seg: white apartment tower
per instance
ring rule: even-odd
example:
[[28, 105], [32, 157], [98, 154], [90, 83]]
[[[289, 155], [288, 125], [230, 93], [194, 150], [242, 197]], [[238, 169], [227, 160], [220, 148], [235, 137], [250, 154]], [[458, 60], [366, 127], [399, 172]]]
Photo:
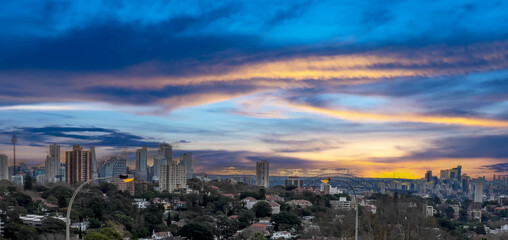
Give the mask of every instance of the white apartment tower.
[[49, 153], [47, 156], [45, 163], [45, 178], [46, 182], [50, 183], [57, 182], [56, 177], [60, 168], [60, 145], [56, 144], [53, 144], [49, 146]]
[[190, 152], [184, 152], [180, 157], [180, 164], [182, 164], [185, 166], [186, 170], [186, 177], [187, 179], [191, 179], [193, 176], [193, 172], [192, 163], [193, 165], [192, 158], [192, 153]]
[[270, 187], [269, 186], [269, 163], [265, 160], [256, 163], [256, 185], [258, 186], [262, 186], [266, 188]]
[[148, 151], [146, 146], [142, 147], [144, 148], [137, 149], [136, 154], [136, 178], [140, 180], [147, 181], [147, 167]]
[[9, 174], [8, 159], [7, 155], [3, 154], [0, 154], [0, 180], [9, 180]]
[[173, 192], [174, 190], [187, 188], [186, 181], [186, 166], [175, 161], [169, 161], [167, 165], [160, 166], [159, 181], [159, 187], [160, 191], [164, 191]]
[[476, 182], [474, 185], [474, 202], [479, 202], [479, 203], [483, 202], [483, 183], [479, 182]]

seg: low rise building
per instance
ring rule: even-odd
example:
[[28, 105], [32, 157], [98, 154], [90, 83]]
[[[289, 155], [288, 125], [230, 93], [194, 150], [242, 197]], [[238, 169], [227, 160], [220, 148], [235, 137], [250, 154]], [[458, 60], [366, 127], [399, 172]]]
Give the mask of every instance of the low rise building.
[[310, 201], [306, 200], [292, 200], [287, 203], [292, 207], [300, 206], [301, 207], [311, 207], [312, 205], [312, 203]]

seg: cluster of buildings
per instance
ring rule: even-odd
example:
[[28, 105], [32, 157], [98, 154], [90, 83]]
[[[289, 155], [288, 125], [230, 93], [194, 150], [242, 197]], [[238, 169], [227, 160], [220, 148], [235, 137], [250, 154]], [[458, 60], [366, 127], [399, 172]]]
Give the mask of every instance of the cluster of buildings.
[[14, 156], [13, 165], [9, 167], [8, 162], [8, 157], [4, 154], [0, 154], [0, 180], [4, 179], [9, 180], [17, 184], [23, 184], [27, 176], [34, 178], [40, 183], [51, 183], [64, 182], [70, 185], [80, 182], [84, 182], [93, 179], [99, 180], [104, 178], [118, 186], [120, 190], [127, 190], [134, 194], [134, 182], [128, 183], [112, 178], [122, 174], [133, 174], [138, 181], [154, 181], [159, 182], [160, 191], [173, 191], [186, 188], [187, 179], [191, 179], [193, 175], [192, 158], [192, 153], [186, 152], [176, 158], [174, 156], [172, 146], [166, 143], [162, 143], [153, 159], [153, 166], [148, 166], [149, 151], [146, 146], [136, 150], [135, 169], [130, 171], [127, 162], [127, 154], [123, 154], [119, 156], [110, 156], [102, 161], [97, 161], [95, 147], [91, 146], [90, 148], [86, 149], [79, 145], [73, 145], [72, 150], [66, 151], [61, 157], [61, 147], [57, 144], [53, 144], [49, 145], [48, 153], [44, 162], [44, 167], [37, 166], [30, 168], [25, 163], [15, 164], [15, 143], [17, 143], [17, 139], [14, 134], [13, 139]]

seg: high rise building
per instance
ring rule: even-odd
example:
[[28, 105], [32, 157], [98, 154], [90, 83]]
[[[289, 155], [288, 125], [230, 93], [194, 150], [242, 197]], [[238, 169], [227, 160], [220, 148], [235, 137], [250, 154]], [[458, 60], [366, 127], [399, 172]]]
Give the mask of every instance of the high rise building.
[[7, 155], [3, 154], [0, 154], [0, 180], [9, 180], [9, 174], [8, 159]]
[[475, 182], [474, 185], [474, 202], [483, 202], [483, 183], [481, 182]]
[[159, 179], [161, 166], [166, 165], [168, 165], [168, 161], [164, 156], [164, 155], [157, 154], [154, 158], [153, 165], [153, 179], [151, 180], [157, 180]]
[[174, 158], [172, 146], [171, 145], [166, 143], [162, 143], [161, 145], [160, 143], [160, 148], [158, 152], [158, 154], [159, 154], [163, 155], [165, 159], [169, 161], [173, 161], [173, 156]]
[[256, 165], [256, 185], [258, 186], [262, 186], [266, 188], [270, 187], [269, 186], [269, 163], [265, 160], [260, 161], [262, 162], [257, 162]]
[[427, 182], [431, 182], [433, 178], [432, 175], [432, 171], [430, 170], [428, 170], [425, 175], [425, 178]]
[[110, 156], [106, 162], [102, 164], [100, 173], [100, 177], [110, 177], [117, 176], [121, 174], [127, 174], [127, 171], [126, 160], [124, 156]]
[[96, 160], [96, 156], [95, 147], [93, 146], [91, 146], [90, 149], [92, 161], [92, 178], [94, 179], [98, 178], [98, 173]]
[[186, 177], [187, 179], [191, 179], [193, 177], [192, 158], [192, 153], [190, 152], [184, 152], [180, 157], [180, 164], [182, 164], [185, 166], [186, 170]]
[[92, 179], [92, 157], [90, 151], [86, 151], [79, 145], [74, 145], [72, 151], [66, 151], [66, 184], [72, 185], [78, 182], [83, 182]]
[[148, 151], [146, 146], [142, 147], [144, 148], [137, 149], [136, 154], [136, 178], [140, 180], [146, 181], [148, 172], [147, 165], [148, 155]]
[[186, 166], [175, 161], [169, 161], [167, 165], [163, 165], [160, 167], [159, 182], [159, 187], [160, 191], [164, 191], [173, 192], [174, 190], [187, 188], [186, 179]]
[[46, 158], [45, 165], [45, 181], [49, 183], [56, 182], [56, 176], [60, 167], [60, 145], [54, 144], [53, 144], [49, 146], [49, 153]]
[[450, 177], [450, 170], [440, 170], [440, 179], [442, 180], [449, 179]]
[[153, 179], [151, 180], [158, 180], [159, 178], [161, 166], [166, 165], [171, 161], [173, 161], [173, 152], [172, 147], [171, 145], [166, 143], [161, 143], [158, 152], [154, 158], [153, 167]]
[[459, 164], [456, 168], [452, 168], [450, 171], [450, 178], [455, 179], [459, 181], [461, 181], [461, 177], [462, 173], [461, 170], [462, 166], [460, 165]]

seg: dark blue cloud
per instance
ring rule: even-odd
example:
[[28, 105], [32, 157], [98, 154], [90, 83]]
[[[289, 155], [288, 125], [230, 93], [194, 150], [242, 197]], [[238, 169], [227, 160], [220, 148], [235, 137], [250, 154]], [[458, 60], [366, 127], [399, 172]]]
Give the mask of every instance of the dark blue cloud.
[[52, 144], [53, 143], [62, 144], [62, 142], [55, 142], [55, 138], [65, 138], [67, 144], [71, 145], [76, 144], [99, 146], [122, 147], [134, 147], [147, 146], [154, 147], [158, 145], [158, 141], [151, 139], [147, 139], [137, 135], [122, 132], [114, 129], [110, 129], [94, 127], [74, 127], [48, 126], [50, 127], [28, 128], [21, 128], [13, 130], [0, 132], [3, 135], [8, 135], [17, 134], [21, 144], [24, 142], [31, 146], [35, 144], [40, 147], [42, 143]]
[[508, 162], [506, 163], [501, 163], [489, 165], [483, 165], [482, 168], [490, 170], [494, 172], [504, 173], [508, 172]]

